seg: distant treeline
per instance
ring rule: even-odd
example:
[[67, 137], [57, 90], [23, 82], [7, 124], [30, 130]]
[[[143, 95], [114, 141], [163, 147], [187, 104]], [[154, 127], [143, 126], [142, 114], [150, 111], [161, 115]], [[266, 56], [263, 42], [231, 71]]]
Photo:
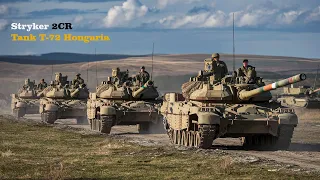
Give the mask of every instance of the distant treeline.
[[149, 55], [130, 55], [108, 54], [89, 54], [67, 53], [47, 53], [49, 54], [35, 55], [12, 55], [0, 56], [0, 62], [6, 62], [24, 64], [42, 65], [57, 64], [64, 64], [82, 62], [100, 61], [107, 60], [111, 60], [122, 59], [132, 57], [145, 57]]

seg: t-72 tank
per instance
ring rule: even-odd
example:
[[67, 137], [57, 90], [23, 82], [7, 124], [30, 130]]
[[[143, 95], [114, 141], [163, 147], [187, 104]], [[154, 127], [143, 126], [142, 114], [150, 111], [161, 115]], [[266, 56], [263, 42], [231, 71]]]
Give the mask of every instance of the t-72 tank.
[[[267, 85], [265, 85], [261, 78], [257, 77], [255, 84], [243, 84], [243, 77], [236, 78], [231, 76], [224, 77], [220, 82], [217, 82], [213, 72], [205, 72], [200, 71], [199, 75], [190, 79], [190, 81], [182, 85], [182, 90], [183, 94], [173, 93], [169, 93], [165, 94], [161, 112], [164, 117], [164, 125], [171, 142], [175, 144], [200, 148], [210, 148], [216, 138], [232, 137], [233, 138], [241, 138], [244, 147], [258, 149], [287, 149], [290, 145], [293, 132], [298, 123], [298, 118], [293, 109], [282, 107], [280, 103], [271, 101], [272, 97], [270, 91], [274, 89], [304, 80], [307, 75], [301, 74]], [[206, 64], [206, 68], [211, 68], [209, 64]]]
[[56, 73], [56, 80], [49, 85], [40, 96], [43, 96], [40, 100], [40, 106], [39, 110], [41, 114], [42, 121], [48, 123], [52, 124], [58, 119], [77, 119], [77, 124], [87, 123], [86, 110], [86, 103], [89, 96], [89, 92], [85, 84], [73, 85], [67, 81], [67, 76], [62, 76], [61, 73]]
[[103, 81], [96, 89], [96, 93], [90, 93], [90, 97], [87, 103], [87, 114], [92, 130], [93, 130], [109, 134], [113, 125], [138, 125], [139, 133], [147, 133], [151, 131], [152, 126], [162, 122], [162, 117], [158, 110], [159, 99], [159, 94], [155, 86], [153, 81], [149, 81], [140, 87], [138, 82], [128, 76], [129, 71], [120, 72], [119, 68], [112, 70], [112, 77], [108, 77], [108, 81]]
[[40, 99], [37, 95], [37, 93], [42, 90], [37, 89], [37, 85], [36, 87], [35, 81], [30, 81], [30, 79], [25, 79], [25, 83], [21, 89], [20, 88], [17, 94], [11, 94], [11, 107], [13, 115], [17, 117], [18, 118], [22, 117], [26, 114], [39, 114], [39, 99]]
[[320, 109], [320, 88], [316, 89], [307, 86], [303, 86], [295, 87], [291, 86], [293, 87], [284, 87], [283, 90], [283, 94], [279, 95], [277, 99], [282, 105], [287, 106], [299, 108], [316, 109]]

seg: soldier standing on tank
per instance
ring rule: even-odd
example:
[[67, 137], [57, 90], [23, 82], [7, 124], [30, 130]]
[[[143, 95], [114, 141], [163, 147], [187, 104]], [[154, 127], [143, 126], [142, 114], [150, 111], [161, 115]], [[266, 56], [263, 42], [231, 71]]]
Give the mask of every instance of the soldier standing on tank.
[[136, 80], [138, 80], [140, 84], [140, 86], [144, 85], [148, 80], [149, 82], [150, 76], [149, 74], [146, 70], [145, 72], [145, 68], [143, 65], [140, 69], [139, 75], [138, 73], [136, 76]]
[[213, 55], [212, 53], [213, 69], [213, 74], [214, 74], [216, 79], [219, 81], [228, 74], [228, 69], [226, 64], [224, 63], [226, 62], [220, 61], [220, 55], [218, 53], [214, 53]]
[[76, 87], [77, 87], [81, 84], [84, 84], [84, 80], [80, 77], [81, 75], [79, 72], [77, 75], [76, 73], [76, 77], [77, 78], [73, 79], [72, 84], [73, 85]]
[[25, 79], [24, 86], [23, 84], [23, 89], [26, 90], [30, 87], [30, 83], [29, 85], [30, 80], [29, 79]]
[[238, 77], [244, 77], [245, 79], [245, 83], [255, 83], [256, 74], [255, 67], [252, 66], [247, 63], [249, 63], [248, 59], [244, 59], [243, 61], [243, 65], [242, 67], [238, 69], [237, 74]]
[[55, 76], [55, 80], [53, 82], [53, 86], [59, 85], [61, 83], [61, 79], [62, 75], [61, 73], [56, 73]]
[[42, 90], [46, 88], [47, 87], [47, 83], [43, 80], [45, 79], [41, 79], [39, 84], [37, 86], [38, 90]]

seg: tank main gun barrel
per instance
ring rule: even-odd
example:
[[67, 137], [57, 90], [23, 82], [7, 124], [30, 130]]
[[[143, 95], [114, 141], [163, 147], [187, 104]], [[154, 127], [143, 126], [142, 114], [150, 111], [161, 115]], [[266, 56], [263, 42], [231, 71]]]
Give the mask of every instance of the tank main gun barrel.
[[278, 81], [271, 84], [269, 84], [265, 86], [248, 91], [244, 90], [240, 91], [239, 95], [239, 99], [242, 100], [246, 100], [250, 99], [250, 98], [262, 93], [277, 89], [278, 88], [292, 84], [302, 81], [306, 79], [306, 75], [304, 74], [300, 74], [293, 76], [289, 78]]
[[147, 82], [141, 87], [137, 90], [133, 92], [132, 91], [132, 96], [133, 98], [137, 98], [144, 92], [147, 87], [152, 86], [154, 85], [153, 81], [149, 81]]
[[311, 92], [311, 94], [316, 93], [320, 91], [320, 88], [316, 89]]

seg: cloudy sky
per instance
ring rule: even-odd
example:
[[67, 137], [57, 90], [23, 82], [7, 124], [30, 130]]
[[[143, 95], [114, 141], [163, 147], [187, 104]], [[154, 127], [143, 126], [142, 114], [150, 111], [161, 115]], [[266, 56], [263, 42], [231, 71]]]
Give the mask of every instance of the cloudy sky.
[[[214, 52], [227, 53], [232, 53], [232, 38], [233, 12], [235, 16], [235, 26], [236, 54], [251, 54], [272, 55], [320, 58], [320, 0], [314, 0], [0, 0], [0, 33], [1, 43], [0, 54], [38, 54], [52, 52], [67, 52], [94, 53], [95, 47], [98, 53], [127, 54], [147, 54], [151, 53], [153, 41], [155, 45], [155, 53], [210, 53]], [[11, 42], [11, 33], [17, 33], [21, 35], [45, 33], [52, 33], [56, 34], [71, 33], [75, 35], [98, 35], [102, 33], [109, 36], [112, 41], [84, 43], [80, 42]], [[9, 29], [12, 22], [27, 24], [31, 23], [48, 24], [63, 22], [72, 22], [74, 30], [44, 31], [35, 31], [29, 32]]]

